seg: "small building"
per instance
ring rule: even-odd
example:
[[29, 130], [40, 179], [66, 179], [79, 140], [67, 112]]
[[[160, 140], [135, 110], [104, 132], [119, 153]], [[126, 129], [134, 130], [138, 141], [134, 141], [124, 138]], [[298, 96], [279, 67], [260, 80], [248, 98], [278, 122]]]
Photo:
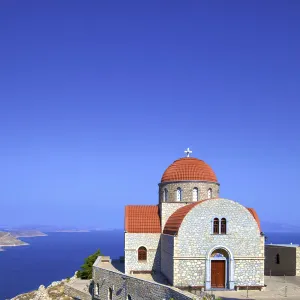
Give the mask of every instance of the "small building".
[[191, 151], [187, 149], [187, 156], [174, 161], [163, 173], [158, 190], [158, 205], [130, 205], [125, 207], [125, 274], [154, 273], [160, 273], [166, 277], [170, 285], [183, 289], [202, 289], [209, 290], [219, 288], [231, 290], [246, 287], [258, 289], [264, 286], [264, 236], [261, 231], [259, 217], [253, 208], [248, 208], [236, 201], [220, 197], [220, 184], [213, 169], [202, 160], [190, 156]]
[[266, 244], [265, 247], [265, 275], [280, 276], [300, 276], [300, 249], [299, 245], [293, 244]]

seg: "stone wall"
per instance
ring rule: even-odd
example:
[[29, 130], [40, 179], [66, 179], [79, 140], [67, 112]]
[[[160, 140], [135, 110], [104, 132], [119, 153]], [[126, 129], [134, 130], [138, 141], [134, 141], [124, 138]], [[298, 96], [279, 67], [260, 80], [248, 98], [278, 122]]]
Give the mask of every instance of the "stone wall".
[[296, 250], [296, 276], [300, 276], [300, 247], [297, 247]]
[[122, 274], [122, 273], [102, 268], [97, 267], [93, 267], [94, 278], [94, 283], [100, 285], [99, 293], [98, 295], [94, 295], [94, 299], [108, 299], [108, 292], [110, 287], [113, 291], [113, 300], [119, 300], [128, 299], [127, 297], [130, 295], [132, 299], [145, 299], [143, 300], [164, 299], [168, 300], [171, 298], [178, 300], [184, 300], [201, 299], [200, 297], [193, 295], [183, 291], [178, 290], [178, 289], [153, 282], [136, 278], [132, 276]]
[[201, 288], [199, 287], [204, 287], [205, 283], [205, 258], [201, 258], [203, 259], [175, 259], [174, 262], [174, 272], [176, 275], [175, 282], [177, 287], [186, 287], [190, 286], [195, 287]]
[[219, 184], [217, 183], [202, 181], [180, 181], [178, 182], [164, 182], [159, 184], [159, 202], [164, 202], [164, 189], [166, 188], [168, 191], [168, 200], [165, 202], [177, 202], [177, 188], [181, 187], [182, 193], [182, 198], [181, 202], [193, 202], [193, 190], [195, 187], [198, 188], [198, 201], [201, 200], [208, 199], [208, 189], [211, 188], [212, 190], [212, 198], [219, 197]]
[[[125, 233], [125, 274], [130, 274], [131, 271], [150, 271], [154, 270], [156, 271], [160, 271], [160, 264], [161, 260], [160, 253], [160, 239], [161, 233]], [[142, 246], [147, 248], [147, 261], [138, 261], [138, 248]]]
[[235, 259], [235, 285], [238, 286], [263, 286], [264, 284], [264, 260], [260, 259], [260, 260]]
[[92, 300], [92, 296], [88, 292], [82, 291], [72, 284], [65, 284], [64, 289], [64, 293], [69, 296], [75, 298], [73, 299], [88, 300]]
[[[230, 288], [234, 284], [241, 284], [245, 283], [255, 285], [263, 285], [264, 277], [264, 237], [260, 235], [260, 231], [256, 221], [251, 214], [245, 207], [238, 203], [227, 199], [213, 199], [204, 202], [195, 207], [186, 215], [181, 224], [178, 234], [174, 239], [175, 243], [174, 268], [174, 285], [177, 286], [188, 283], [187, 278], [191, 278], [193, 284], [201, 285], [203, 278], [203, 262], [209, 260], [212, 251], [216, 249], [225, 249], [228, 254], [228, 261], [234, 260], [227, 268], [232, 268], [231, 273], [232, 274]], [[227, 219], [227, 234], [213, 234], [213, 220], [215, 217]], [[206, 282], [210, 282], [210, 270], [208, 269], [207, 274]], [[208, 263], [205, 269], [210, 267]], [[199, 278], [193, 280], [193, 276]], [[185, 273], [183, 276], [183, 268]]]
[[162, 262], [161, 267], [161, 271], [168, 280], [170, 284], [173, 284], [173, 277], [174, 267], [173, 263], [174, 247], [174, 236], [162, 234], [161, 239], [161, 258]]
[[[176, 252], [178, 256], [188, 257], [201, 256], [206, 256], [210, 250], [216, 246], [221, 245], [225, 246], [230, 249], [234, 256], [264, 257], [264, 239], [260, 234], [259, 228], [251, 213], [243, 206], [229, 199], [219, 199], [206, 201], [196, 206], [187, 214], [183, 220], [178, 233], [177, 242], [177, 248]], [[213, 220], [215, 217], [222, 218], [226, 218], [227, 222], [227, 234], [221, 234], [217, 235], [212, 233], [213, 225]]]

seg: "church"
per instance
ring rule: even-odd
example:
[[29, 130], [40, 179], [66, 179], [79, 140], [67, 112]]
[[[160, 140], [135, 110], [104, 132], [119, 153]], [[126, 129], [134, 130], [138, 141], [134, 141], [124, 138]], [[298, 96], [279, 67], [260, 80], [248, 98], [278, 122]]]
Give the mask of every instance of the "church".
[[259, 218], [255, 210], [244, 206], [237, 201], [219, 197], [220, 184], [214, 171], [205, 161], [189, 156], [192, 152], [188, 148], [185, 152], [187, 156], [176, 160], [163, 172], [158, 188], [158, 205], [129, 205], [125, 207], [125, 274], [162, 274], [172, 286], [182, 289], [188, 288], [209, 290], [216, 289], [226, 289], [230, 290], [242, 288], [259, 289], [264, 286], [264, 236], [261, 231]]

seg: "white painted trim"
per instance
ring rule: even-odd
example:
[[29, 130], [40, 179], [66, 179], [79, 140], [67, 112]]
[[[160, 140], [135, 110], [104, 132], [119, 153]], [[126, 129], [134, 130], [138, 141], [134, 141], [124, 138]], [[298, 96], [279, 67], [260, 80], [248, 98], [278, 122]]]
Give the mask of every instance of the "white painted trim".
[[211, 259], [212, 261], [211, 255], [214, 251], [220, 249], [225, 250], [228, 254], [228, 264], [225, 266], [228, 266], [228, 271], [226, 267], [226, 274], [228, 274], [228, 278], [226, 283], [225, 281], [225, 288], [234, 289], [234, 257], [232, 252], [228, 247], [220, 245], [214, 247], [208, 251], [206, 258], [206, 266], [205, 289], [210, 291], [211, 287]]
[[[186, 260], [205, 260], [206, 258], [206, 256], [189, 257], [187, 257], [173, 256], [174, 260], [181, 260], [179, 259]], [[233, 259], [238, 260], [263, 260], [266, 258], [264, 257], [236, 257]]]

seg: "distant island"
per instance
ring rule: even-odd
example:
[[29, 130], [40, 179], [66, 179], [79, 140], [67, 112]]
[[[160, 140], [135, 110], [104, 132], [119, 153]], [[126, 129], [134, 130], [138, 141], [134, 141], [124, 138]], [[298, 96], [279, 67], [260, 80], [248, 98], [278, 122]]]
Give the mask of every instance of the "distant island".
[[46, 234], [42, 232], [35, 230], [31, 230], [33, 231], [0, 231], [0, 251], [4, 251], [3, 247], [7, 247], [22, 246], [29, 245], [29, 244], [25, 242], [18, 239], [20, 237], [29, 237], [46, 236]]

